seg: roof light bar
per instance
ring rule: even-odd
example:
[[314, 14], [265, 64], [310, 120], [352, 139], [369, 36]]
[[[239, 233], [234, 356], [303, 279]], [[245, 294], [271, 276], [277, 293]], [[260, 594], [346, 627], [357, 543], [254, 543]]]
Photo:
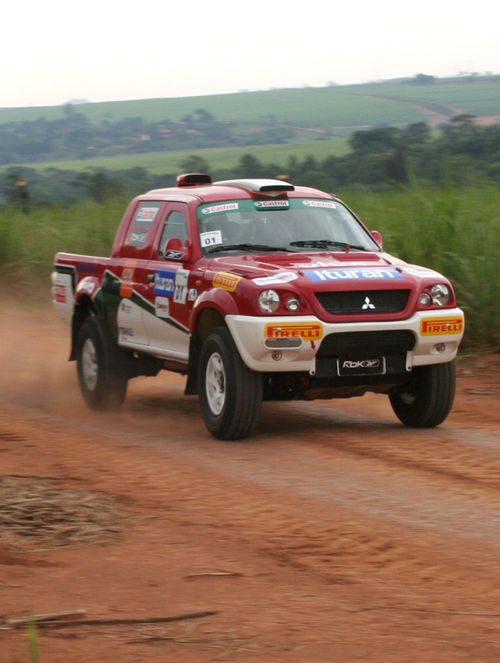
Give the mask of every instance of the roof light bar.
[[196, 185], [208, 184], [212, 184], [212, 179], [210, 175], [205, 173], [189, 173], [185, 174], [182, 174], [177, 177], [176, 182], [178, 187], [184, 187]]

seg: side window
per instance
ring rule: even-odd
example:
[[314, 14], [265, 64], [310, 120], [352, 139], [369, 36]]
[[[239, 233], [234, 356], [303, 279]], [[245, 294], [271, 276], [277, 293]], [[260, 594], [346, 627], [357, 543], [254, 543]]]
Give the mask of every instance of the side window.
[[179, 211], [172, 211], [168, 216], [166, 220], [163, 232], [161, 237], [159, 249], [159, 257], [164, 258], [165, 247], [169, 239], [174, 238], [179, 238], [184, 245], [187, 238], [187, 221], [184, 213]]
[[148, 237], [150, 232], [154, 225], [155, 220], [161, 208], [161, 203], [157, 202], [142, 202], [138, 206], [133, 220], [131, 224], [128, 237], [126, 242], [128, 246], [142, 248], [146, 246], [148, 242]]

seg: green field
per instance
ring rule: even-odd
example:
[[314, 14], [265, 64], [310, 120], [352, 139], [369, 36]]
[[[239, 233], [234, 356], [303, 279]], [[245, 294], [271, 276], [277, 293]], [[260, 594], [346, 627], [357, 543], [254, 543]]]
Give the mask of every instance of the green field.
[[[421, 121], [426, 122], [429, 118], [420, 106], [437, 109], [451, 116], [457, 114], [454, 109], [479, 116], [498, 115], [500, 107], [500, 75], [487, 80], [480, 78], [474, 81], [455, 79], [448, 81], [438, 78], [434, 84], [428, 85], [388, 82], [346, 86], [333, 86], [317, 88], [283, 89], [194, 97], [137, 100], [80, 104], [73, 109], [85, 115], [91, 123], [100, 123], [106, 120], [114, 121], [131, 117], [142, 117], [146, 122], [166, 119], [177, 121], [200, 107], [208, 111], [221, 121], [273, 125], [285, 123], [307, 127], [333, 127], [350, 132], [352, 127], [373, 126], [380, 124], [398, 126]], [[24, 108], [0, 108], [0, 123], [42, 118], [55, 119], [63, 117], [63, 106]]]
[[[497, 187], [471, 189], [415, 189], [384, 194], [342, 192], [344, 200], [357, 211], [368, 227], [382, 231], [386, 250], [410, 262], [434, 268], [449, 277], [455, 285], [459, 305], [467, 312], [466, 345], [481, 344], [500, 351], [500, 311], [498, 289], [498, 276], [500, 268], [500, 192]], [[29, 214], [7, 210], [0, 211], [0, 279], [10, 284], [23, 285], [29, 290], [48, 285], [54, 253], [58, 251], [78, 252], [94, 255], [108, 255], [115, 234], [128, 200], [120, 199], [102, 205], [88, 202], [66, 208], [36, 208]]]
[[312, 154], [317, 159], [322, 160], [330, 155], [341, 156], [347, 153], [349, 148], [347, 138], [335, 138], [330, 140], [318, 141], [306, 141], [287, 144], [237, 147], [239, 148], [215, 148], [162, 152], [153, 152], [76, 160], [42, 162], [22, 165], [39, 170], [54, 168], [75, 171], [79, 172], [94, 168], [101, 168], [111, 170], [124, 170], [141, 167], [153, 174], [180, 173], [180, 164], [185, 158], [194, 154], [204, 158], [209, 164], [211, 170], [234, 169], [242, 155], [249, 154], [264, 163], [275, 163], [284, 164], [290, 156], [295, 156], [300, 160]]

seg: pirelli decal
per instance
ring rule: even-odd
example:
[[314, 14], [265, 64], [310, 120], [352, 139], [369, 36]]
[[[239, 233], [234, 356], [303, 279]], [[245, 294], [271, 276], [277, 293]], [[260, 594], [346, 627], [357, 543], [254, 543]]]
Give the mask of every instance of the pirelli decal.
[[238, 284], [242, 277], [237, 276], [233, 274], [224, 272], [217, 272], [213, 278], [212, 284], [213, 286], [233, 292], [236, 288]]
[[422, 336], [459, 334], [463, 331], [464, 323], [463, 318], [459, 316], [455, 317], [431, 318], [422, 319], [420, 329]]
[[323, 327], [321, 323], [317, 322], [308, 323], [296, 322], [291, 322], [289, 323], [281, 323], [283, 324], [271, 323], [267, 324], [265, 328], [265, 338], [300, 338], [307, 341], [311, 341], [320, 340], [323, 335]]

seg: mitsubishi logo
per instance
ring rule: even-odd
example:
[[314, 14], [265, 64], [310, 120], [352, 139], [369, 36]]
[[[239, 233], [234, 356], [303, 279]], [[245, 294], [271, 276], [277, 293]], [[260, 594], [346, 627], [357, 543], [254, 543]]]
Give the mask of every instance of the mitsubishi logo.
[[366, 296], [365, 299], [364, 303], [362, 306], [362, 310], [366, 310], [370, 309], [371, 310], [375, 309], [375, 305], [371, 303], [371, 302], [368, 296]]

